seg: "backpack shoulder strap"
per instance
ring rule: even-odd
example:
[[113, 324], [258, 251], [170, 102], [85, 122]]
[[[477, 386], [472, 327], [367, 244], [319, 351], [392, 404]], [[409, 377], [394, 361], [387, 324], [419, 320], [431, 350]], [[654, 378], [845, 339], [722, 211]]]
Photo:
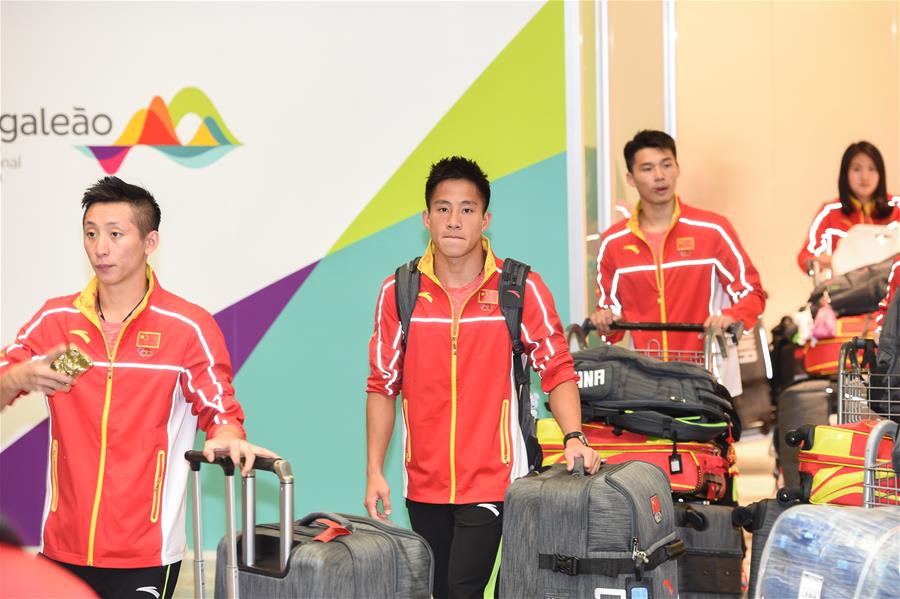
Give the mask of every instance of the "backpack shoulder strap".
[[530, 377], [526, 368], [527, 358], [520, 334], [527, 277], [530, 270], [530, 265], [508, 258], [504, 260], [498, 287], [499, 304], [506, 323], [512, 344], [513, 354], [512, 361], [519, 413], [519, 422], [526, 448], [526, 458], [530, 470], [541, 470], [543, 457], [536, 433], [536, 425], [530, 391]]
[[501, 311], [506, 321], [514, 351], [518, 353], [524, 352], [524, 346], [521, 341], [520, 331], [524, 301], [526, 280], [530, 269], [529, 265], [510, 258], [504, 260], [499, 283], [498, 292]]
[[527, 276], [530, 271], [530, 265], [508, 258], [504, 260], [498, 288], [498, 292], [501, 311], [506, 322], [512, 344], [514, 358], [514, 373], [517, 385], [522, 385], [528, 382], [528, 376], [520, 358], [525, 349], [520, 334]]
[[402, 343], [405, 350], [409, 327], [419, 291], [420, 283], [420, 274], [417, 267], [420, 257], [417, 257], [398, 267], [395, 272], [395, 296], [398, 316], [402, 332]]

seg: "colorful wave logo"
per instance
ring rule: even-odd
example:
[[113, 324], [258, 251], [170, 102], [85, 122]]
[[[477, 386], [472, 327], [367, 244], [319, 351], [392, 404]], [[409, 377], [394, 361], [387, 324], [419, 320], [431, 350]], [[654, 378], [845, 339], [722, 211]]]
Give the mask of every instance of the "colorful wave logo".
[[[216, 161], [241, 144], [229, 131], [218, 111], [206, 94], [196, 87], [186, 87], [178, 92], [167, 106], [159, 95], [153, 98], [148, 108], [138, 110], [132, 117], [117, 141], [111, 146], [76, 146], [80, 151], [97, 160], [106, 173], [113, 174], [119, 169], [125, 157], [133, 147], [141, 145], [152, 147], [183, 166], [194, 168], [204, 167]], [[181, 142], [176, 133], [176, 129], [184, 117], [193, 114], [198, 116], [201, 121], [195, 133], [186, 144]]]

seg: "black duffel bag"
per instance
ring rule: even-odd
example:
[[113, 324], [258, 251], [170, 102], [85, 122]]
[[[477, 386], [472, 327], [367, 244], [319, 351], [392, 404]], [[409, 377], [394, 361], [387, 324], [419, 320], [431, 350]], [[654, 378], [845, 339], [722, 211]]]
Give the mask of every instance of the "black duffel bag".
[[891, 266], [894, 258], [892, 257], [884, 261], [856, 269], [819, 284], [813, 291], [808, 300], [814, 318], [818, 310], [822, 298], [827, 292], [830, 304], [837, 317], [858, 315], [870, 313], [876, 310], [880, 301], [885, 297]]
[[[870, 339], [864, 342], [854, 341], [858, 343], [865, 343], [864, 363], [870, 367], [870, 385], [868, 401], [870, 408], [884, 417], [900, 423], [900, 299], [900, 293], [896, 293], [889, 306], [883, 321], [877, 352], [874, 359], [872, 357], [873, 343]], [[851, 352], [851, 362], [855, 359], [855, 352]]]
[[582, 418], [585, 422], [599, 421], [638, 433], [684, 441], [709, 441], [730, 434], [734, 440], [740, 439], [741, 425], [729, 392], [708, 372], [698, 365], [681, 362], [662, 362], [614, 345], [603, 346], [573, 353], [581, 400]]

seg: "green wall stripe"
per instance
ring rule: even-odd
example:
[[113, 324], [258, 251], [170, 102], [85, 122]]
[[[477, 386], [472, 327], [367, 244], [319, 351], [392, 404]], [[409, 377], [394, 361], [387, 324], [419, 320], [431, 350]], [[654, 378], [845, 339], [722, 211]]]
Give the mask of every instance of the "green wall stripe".
[[563, 3], [551, 2], [544, 6], [479, 77], [411, 154], [351, 224], [328, 253], [334, 252], [421, 211], [423, 206], [423, 182], [431, 164], [441, 157], [452, 154], [465, 155], [478, 161], [493, 181], [555, 155], [565, 150], [565, 87], [563, 29]]

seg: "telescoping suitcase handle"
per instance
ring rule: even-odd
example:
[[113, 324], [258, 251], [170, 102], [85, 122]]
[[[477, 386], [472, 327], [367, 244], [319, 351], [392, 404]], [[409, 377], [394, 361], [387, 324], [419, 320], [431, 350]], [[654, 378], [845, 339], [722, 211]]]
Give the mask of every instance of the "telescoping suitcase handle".
[[[234, 482], [235, 464], [225, 452], [216, 451], [213, 462], [208, 462], [202, 452], [193, 450], [184, 453], [192, 471], [192, 505], [194, 552], [195, 599], [205, 599], [204, 563], [202, 549], [202, 533], [200, 487], [200, 469], [202, 465], [217, 465], [222, 468], [225, 480], [226, 533], [226, 595], [230, 598], [239, 599], [236, 518], [234, 500]], [[243, 477], [242, 492], [243, 505], [242, 524], [244, 539], [241, 547], [244, 566], [251, 567], [256, 563], [254, 536], [255, 532], [255, 470], [272, 471], [280, 480], [280, 516], [279, 563], [282, 570], [287, 568], [293, 535], [292, 529], [294, 497], [293, 476], [290, 465], [285, 459], [256, 456], [252, 470]]]

